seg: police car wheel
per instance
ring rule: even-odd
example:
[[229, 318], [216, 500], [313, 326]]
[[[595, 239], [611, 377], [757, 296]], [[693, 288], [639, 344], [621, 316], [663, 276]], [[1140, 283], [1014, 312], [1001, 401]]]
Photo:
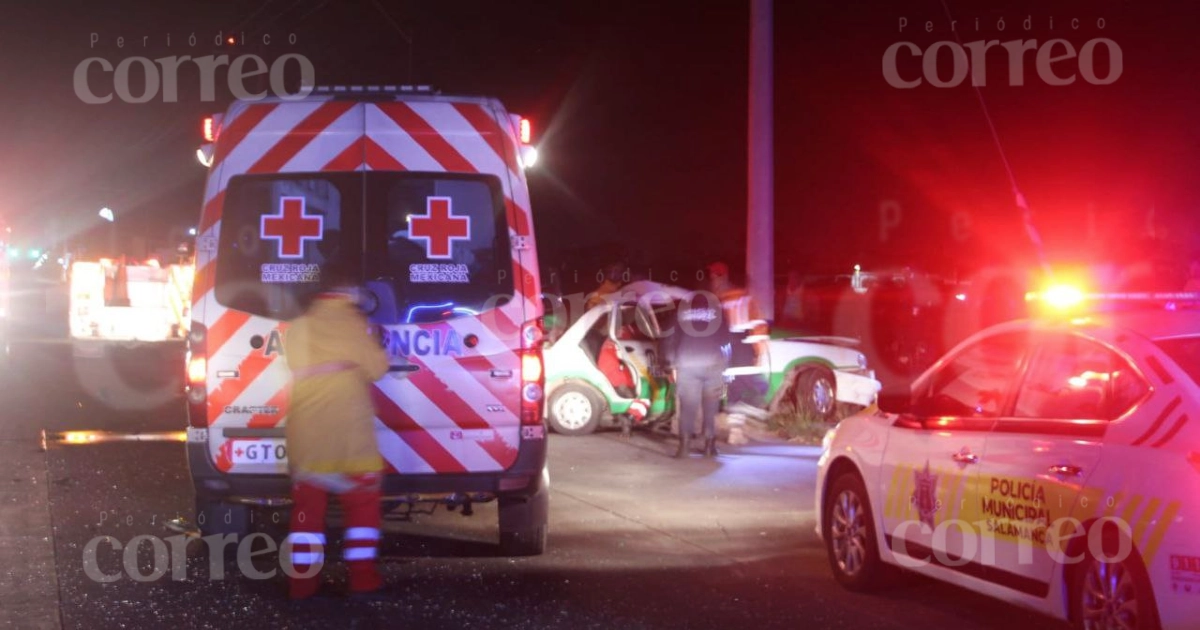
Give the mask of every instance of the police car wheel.
[[821, 420], [828, 421], [834, 417], [837, 405], [836, 394], [836, 380], [832, 372], [825, 368], [813, 368], [802, 372], [797, 376], [792, 394], [795, 398], [796, 409], [802, 414], [809, 415]]
[[1151, 584], [1146, 571], [1136, 551], [1132, 551], [1124, 560], [1114, 561], [1121, 555], [1115, 537], [1106, 532], [1103, 538], [1106, 558], [1097, 558], [1091, 553], [1086, 553], [1083, 561], [1076, 572], [1072, 592], [1075, 627], [1081, 630], [1105, 630], [1109, 628], [1127, 628], [1131, 630], [1158, 630], [1160, 626]]
[[879, 586], [884, 569], [878, 554], [874, 522], [867, 493], [860, 477], [856, 473], [848, 472], [840, 475], [833, 483], [827, 496], [823, 516], [824, 534], [829, 563], [837, 581], [851, 591], [867, 591]]
[[550, 426], [557, 433], [565, 435], [583, 435], [592, 433], [598, 427], [602, 408], [599, 395], [589, 387], [577, 384], [567, 384], [557, 389], [548, 402], [548, 412]]

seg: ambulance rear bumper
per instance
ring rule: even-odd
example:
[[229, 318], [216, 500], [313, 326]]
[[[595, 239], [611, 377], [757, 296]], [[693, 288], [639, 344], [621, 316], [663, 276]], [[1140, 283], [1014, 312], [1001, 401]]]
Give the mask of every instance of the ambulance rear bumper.
[[[389, 474], [384, 477], [382, 494], [395, 496], [412, 495], [436, 495], [458, 493], [484, 494], [509, 497], [532, 497], [546, 489], [546, 477], [547, 449], [545, 440], [523, 440], [514, 465], [504, 471], [456, 474]], [[290, 493], [290, 478], [286, 475], [260, 475], [223, 473], [215, 468], [206, 443], [188, 442], [187, 449], [189, 467], [197, 496], [210, 500], [220, 500], [261, 505], [286, 504]]]

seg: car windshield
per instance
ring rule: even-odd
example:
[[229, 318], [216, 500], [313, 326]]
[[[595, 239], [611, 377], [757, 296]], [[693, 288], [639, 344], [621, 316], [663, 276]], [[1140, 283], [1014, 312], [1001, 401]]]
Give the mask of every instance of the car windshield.
[[1155, 344], [1160, 348], [1177, 363], [1184, 372], [1191, 378], [1194, 383], [1200, 383], [1200, 336], [1158, 340]]

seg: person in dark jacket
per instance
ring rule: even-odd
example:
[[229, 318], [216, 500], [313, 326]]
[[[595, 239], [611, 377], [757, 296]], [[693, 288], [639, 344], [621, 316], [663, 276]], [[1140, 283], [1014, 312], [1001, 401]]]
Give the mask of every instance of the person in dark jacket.
[[679, 406], [679, 445], [675, 457], [680, 458], [689, 455], [689, 442], [697, 428], [701, 429], [705, 441], [704, 452], [709, 458], [716, 455], [715, 419], [723, 389], [723, 372], [728, 366], [734, 337], [725, 321], [721, 300], [711, 292], [695, 292], [680, 301], [674, 329], [664, 339], [661, 350], [668, 365], [674, 370]]

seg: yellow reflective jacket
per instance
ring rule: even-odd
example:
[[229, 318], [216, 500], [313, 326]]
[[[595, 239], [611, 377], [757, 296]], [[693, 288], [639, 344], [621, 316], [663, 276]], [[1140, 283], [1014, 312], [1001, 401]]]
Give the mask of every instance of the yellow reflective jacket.
[[293, 377], [286, 427], [289, 467], [292, 473], [342, 473], [351, 474], [380, 471], [384, 465], [377, 446], [374, 422], [375, 412], [370, 392], [371, 384], [386, 374], [389, 362], [385, 352], [369, 332], [369, 324], [349, 298], [320, 296], [306, 313], [291, 323], [284, 340], [284, 353]]

